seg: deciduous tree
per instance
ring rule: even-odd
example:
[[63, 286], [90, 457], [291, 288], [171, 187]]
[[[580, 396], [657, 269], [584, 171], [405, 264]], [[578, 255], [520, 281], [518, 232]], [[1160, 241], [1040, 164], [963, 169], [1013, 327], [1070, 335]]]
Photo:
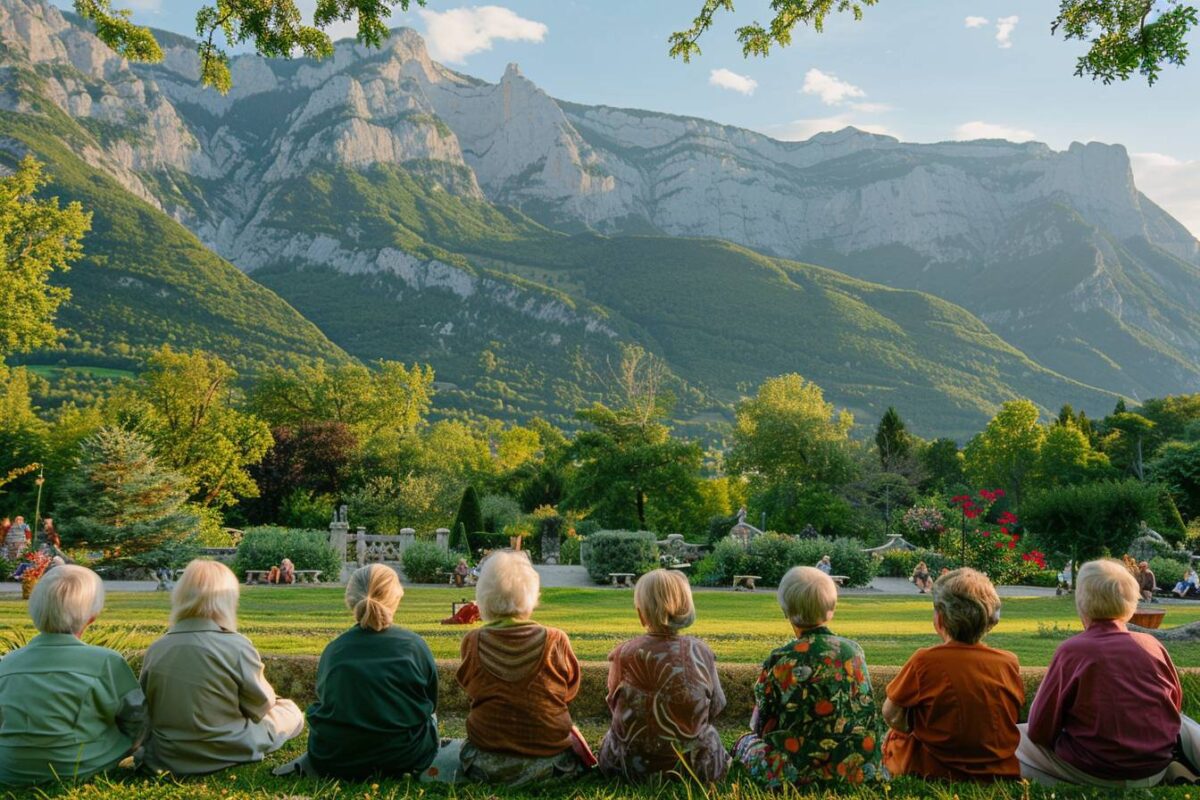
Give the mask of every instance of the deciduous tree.
[[975, 485], [1002, 488], [1012, 496], [1015, 504], [1020, 505], [1029, 481], [1034, 475], [1038, 465], [1039, 452], [1046, 433], [1039, 423], [1039, 411], [1033, 403], [1027, 400], [1012, 400], [1004, 403], [999, 411], [982, 432], [973, 437], [964, 452], [964, 465], [967, 476]]

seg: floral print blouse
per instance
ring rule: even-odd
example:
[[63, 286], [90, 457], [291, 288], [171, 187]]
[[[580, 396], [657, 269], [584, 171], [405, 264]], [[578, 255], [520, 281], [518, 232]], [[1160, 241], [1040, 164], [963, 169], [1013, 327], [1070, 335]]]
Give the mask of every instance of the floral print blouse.
[[888, 779], [881, 763], [881, 718], [875, 704], [863, 652], [856, 642], [836, 636], [823, 626], [809, 630], [790, 643], [773, 651], [765, 662], [755, 688], [756, 705], [751, 724], [753, 734], [738, 745], [738, 755], [758, 784], [774, 788], [789, 783], [796, 785], [838, 781], [854, 784]]

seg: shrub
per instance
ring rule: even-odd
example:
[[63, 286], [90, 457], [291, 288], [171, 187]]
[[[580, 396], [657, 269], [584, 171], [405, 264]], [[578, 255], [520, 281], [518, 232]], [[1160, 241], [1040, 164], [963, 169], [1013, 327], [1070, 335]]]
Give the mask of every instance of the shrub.
[[579, 565], [581, 562], [581, 551], [582, 539], [577, 536], [570, 536], [561, 540], [560, 547], [560, 564], [565, 565]]
[[606, 583], [610, 573], [629, 573], [640, 575], [658, 566], [657, 537], [651, 532], [601, 531], [588, 538], [587, 569], [590, 577], [597, 583]]
[[835, 574], [847, 576], [847, 586], [867, 586], [876, 573], [876, 561], [863, 551], [857, 539], [798, 539], [773, 533], [754, 538], [746, 549], [730, 538], [719, 542], [708, 556], [698, 564], [693, 575], [693, 581], [701, 585], [728, 585], [736, 574], [753, 574], [761, 577], [763, 585], [777, 585], [782, 577], [791, 567], [801, 565], [814, 566], [823, 555], [830, 555]]
[[1170, 589], [1181, 581], [1186, 571], [1186, 565], [1176, 560], [1163, 557], [1155, 557], [1149, 560], [1151, 570], [1155, 576], [1156, 582], [1159, 588]]
[[468, 484], [461, 499], [456, 516], [451, 527], [452, 535], [450, 545], [451, 550], [466, 549], [466, 543], [458, 538], [460, 525], [463, 533], [485, 529], [484, 520], [478, 495], [474, 487]]
[[445, 583], [446, 574], [452, 570], [456, 562], [455, 556], [439, 547], [436, 543], [427, 541], [417, 541], [406, 548], [402, 555], [402, 566], [406, 578], [412, 583]]
[[912, 574], [913, 570], [918, 562], [924, 561], [934, 576], [938, 575], [943, 567], [953, 569], [957, 566], [957, 559], [953, 559], [933, 550], [919, 549], [914, 551], [908, 551], [896, 550], [888, 551], [876, 557], [878, 561], [878, 574], [883, 576], [909, 578]]
[[247, 529], [238, 547], [236, 556], [232, 567], [241, 579], [247, 570], [264, 570], [278, 565], [284, 557], [291, 559], [297, 570], [321, 570], [324, 582], [339, 581], [344, 557], [328, 544], [328, 533], [323, 531], [292, 529], [273, 526], [261, 526]]
[[516, 522], [521, 515], [521, 507], [517, 501], [508, 496], [491, 494], [483, 497], [480, 502], [480, 508], [483, 525], [480, 529], [490, 532], [500, 532], [506, 526]]
[[[584, 519], [576, 523], [574, 527], [578, 536], [585, 538], [599, 532], [601, 529], [600, 523], [595, 520], [588, 520]], [[1196, 535], [1200, 538], [1200, 532]]]
[[483, 531], [470, 533], [468, 538], [472, 548], [472, 552], [477, 561], [481, 559], [485, 553], [494, 550], [508, 548], [510, 543], [508, 535], [501, 533], [494, 533]]

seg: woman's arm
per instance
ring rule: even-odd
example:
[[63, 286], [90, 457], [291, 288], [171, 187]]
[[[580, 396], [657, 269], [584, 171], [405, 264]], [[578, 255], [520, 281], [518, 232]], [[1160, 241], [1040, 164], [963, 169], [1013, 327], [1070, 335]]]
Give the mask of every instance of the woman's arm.
[[243, 714], [254, 722], [260, 721], [278, 701], [272, 686], [265, 677], [263, 663], [258, 652], [248, 640], [242, 640], [238, 660], [240, 673], [238, 677], [239, 691], [239, 705]]
[[911, 729], [908, 719], [907, 709], [895, 703], [889, 698], [885, 698], [882, 708], [882, 714], [885, 721], [890, 728], [900, 733], [908, 733]]

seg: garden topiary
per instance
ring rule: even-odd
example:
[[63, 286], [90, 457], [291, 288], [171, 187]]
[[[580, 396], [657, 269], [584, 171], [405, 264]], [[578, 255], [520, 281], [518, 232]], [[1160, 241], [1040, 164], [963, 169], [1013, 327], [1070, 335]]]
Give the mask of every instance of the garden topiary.
[[601, 531], [592, 535], [586, 540], [587, 552], [585, 558], [587, 570], [592, 580], [598, 583], [607, 583], [611, 573], [628, 573], [640, 575], [658, 566], [657, 536], [651, 532], [611, 531]]
[[436, 543], [427, 541], [417, 541], [407, 547], [402, 554], [401, 561], [405, 577], [412, 583], [443, 583], [446, 579], [446, 574], [452, 570], [456, 562], [455, 556], [439, 547]]
[[466, 543], [458, 540], [458, 531], [461, 526], [464, 533], [484, 529], [484, 522], [479, 497], [474, 487], [468, 485], [464, 491], [457, 513], [451, 528], [452, 533], [450, 548], [457, 551], [466, 549]]
[[238, 546], [233, 568], [240, 578], [244, 578], [246, 570], [266, 570], [279, 565], [283, 558], [290, 558], [297, 570], [318, 570], [322, 572], [321, 579], [326, 582], [339, 581], [344, 557], [329, 545], [327, 532], [322, 531], [291, 529], [273, 526], [261, 526], [246, 530]]

